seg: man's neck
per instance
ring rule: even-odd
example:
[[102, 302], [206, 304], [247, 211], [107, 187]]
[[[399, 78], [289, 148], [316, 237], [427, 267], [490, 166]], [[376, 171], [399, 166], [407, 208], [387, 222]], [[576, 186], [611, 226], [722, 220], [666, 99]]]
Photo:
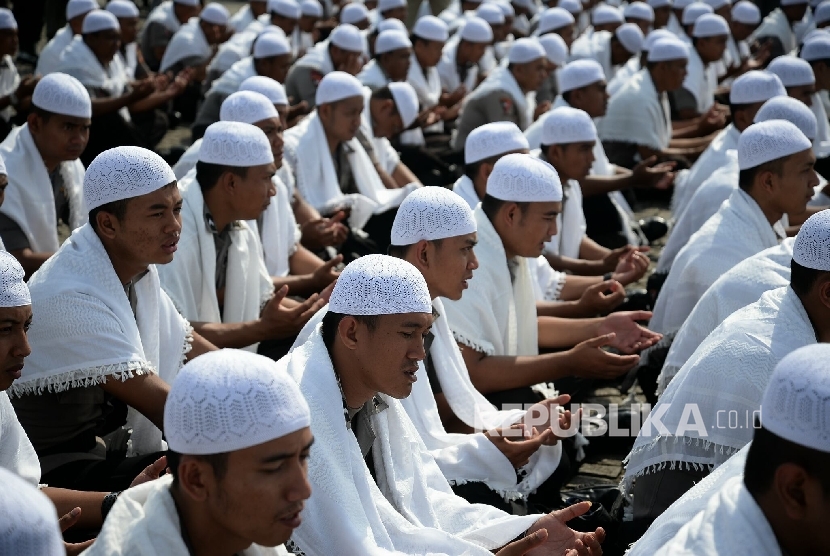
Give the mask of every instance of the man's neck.
[[655, 89], [659, 95], [667, 90], [659, 80], [655, 79], [654, 75], [651, 71], [647, 69], [648, 74], [653, 84]]
[[62, 161], [57, 158], [47, 158], [42, 154], [44, 150], [40, 148], [38, 138], [32, 134], [32, 138], [39, 153], [41, 157], [43, 163], [47, 170], [47, 174], [52, 174], [58, 167]]
[[234, 217], [229, 208], [229, 204], [222, 198], [222, 194], [218, 187], [212, 187], [204, 196], [205, 205], [213, 220], [216, 229], [220, 232], [224, 230], [231, 223], [240, 219]]
[[148, 270], [148, 265], [133, 260], [126, 254], [122, 253], [110, 243], [105, 241], [99, 236], [121, 285], [126, 285]]
[[747, 193], [755, 202], [763, 213], [770, 226], [773, 226], [783, 218], [784, 213], [775, 207], [769, 206], [751, 191]]
[[807, 314], [813, 328], [816, 338], [819, 343], [830, 343], [830, 318], [828, 318], [828, 310], [819, 297], [813, 293], [814, 288], [805, 296], [798, 296]]
[[517, 84], [520, 90], [526, 95], [529, 91], [526, 90], [516, 78], [515, 74], [513, 71], [509, 71], [510, 74], [514, 80]]
[[[518, 256], [516, 252], [510, 247], [508, 243], [504, 241], [502, 232], [498, 223], [491, 221], [488, 216], [488, 219], [498, 235], [501, 242], [506, 255], [507, 260], [512, 259]], [[500, 211], [496, 213], [498, 217]]]
[[326, 137], [326, 141], [329, 148], [329, 151], [332, 156], [335, 156], [337, 149], [341, 142], [337, 139], [332, 137], [324, 127], [324, 132]]
[[193, 503], [171, 486], [171, 494], [174, 500], [180, 521], [182, 539], [186, 541], [192, 556], [232, 556], [251, 546], [250, 542], [242, 540], [211, 518], [208, 512], [201, 505]]
[[335, 338], [333, 349], [329, 351], [334, 371], [339, 381], [347, 406], [352, 409], [360, 408], [374, 396], [377, 392], [362, 383], [360, 376], [360, 362], [354, 359], [351, 351], [341, 344], [338, 338]]
[[486, 179], [480, 176], [473, 182], [474, 191], [480, 202], [483, 199], [486, 193]]

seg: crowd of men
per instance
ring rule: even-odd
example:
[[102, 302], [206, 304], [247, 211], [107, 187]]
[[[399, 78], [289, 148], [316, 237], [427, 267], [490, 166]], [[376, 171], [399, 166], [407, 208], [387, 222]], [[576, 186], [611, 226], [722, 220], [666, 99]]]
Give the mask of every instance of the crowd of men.
[[[36, 56], [19, 56], [18, 23], [9, 9], [0, 12], [0, 555], [182, 555], [197, 556], [467, 554], [586, 556], [611, 555], [830, 555], [830, 418], [830, 210], [830, 46], [830, 1], [784, 0], [766, 15], [749, 0], [453, 0], [447, 5], [390, 0], [251, 0], [233, 13], [217, 1], [167, 0], [140, 9], [130, 0], [68, 0], [65, 21]], [[631, 392], [634, 383], [653, 407], [643, 426], [623, 440], [591, 435], [581, 407], [599, 388]], [[619, 487], [573, 492], [567, 487], [587, 455], [629, 449]], [[668, 202], [671, 218], [638, 219], [633, 209]], [[164, 140], [172, 129], [190, 132], [181, 149]], [[607, 424], [634, 410], [609, 407]], [[664, 238], [665, 247], [654, 257], [650, 245]]]

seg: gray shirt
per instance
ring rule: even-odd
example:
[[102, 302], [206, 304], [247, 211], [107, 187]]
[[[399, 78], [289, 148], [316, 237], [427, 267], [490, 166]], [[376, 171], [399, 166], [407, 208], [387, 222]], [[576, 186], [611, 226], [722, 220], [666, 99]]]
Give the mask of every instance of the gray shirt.
[[487, 123], [502, 121], [509, 121], [521, 126], [521, 120], [518, 107], [511, 94], [503, 90], [494, 90], [479, 97], [469, 97], [457, 124], [457, 136], [454, 140], [454, 146], [456, 150], [463, 150], [467, 136], [473, 130]]

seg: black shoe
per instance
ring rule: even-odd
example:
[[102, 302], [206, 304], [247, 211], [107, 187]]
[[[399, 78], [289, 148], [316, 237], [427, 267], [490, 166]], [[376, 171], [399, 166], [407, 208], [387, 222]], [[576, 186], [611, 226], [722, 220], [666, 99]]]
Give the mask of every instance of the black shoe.
[[639, 221], [639, 226], [649, 243], [651, 243], [665, 236], [668, 231], [668, 225], [664, 218], [657, 216], [653, 216]]

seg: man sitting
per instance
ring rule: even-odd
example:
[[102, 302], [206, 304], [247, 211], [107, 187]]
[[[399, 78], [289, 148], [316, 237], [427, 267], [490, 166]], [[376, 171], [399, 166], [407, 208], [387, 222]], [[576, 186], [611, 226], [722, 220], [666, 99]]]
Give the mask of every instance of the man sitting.
[[44, 47], [37, 58], [38, 62], [35, 71], [36, 75], [44, 76], [57, 71], [59, 67], [60, 56], [76, 35], [81, 34], [84, 16], [89, 12], [100, 7], [94, 0], [70, 0], [66, 5], [66, 23]]
[[165, 0], [153, 9], [148, 16], [142, 29], [139, 40], [142, 56], [149, 69], [154, 72], [159, 70], [159, 66], [173, 35], [193, 17], [198, 16], [202, 6], [198, 0]]

